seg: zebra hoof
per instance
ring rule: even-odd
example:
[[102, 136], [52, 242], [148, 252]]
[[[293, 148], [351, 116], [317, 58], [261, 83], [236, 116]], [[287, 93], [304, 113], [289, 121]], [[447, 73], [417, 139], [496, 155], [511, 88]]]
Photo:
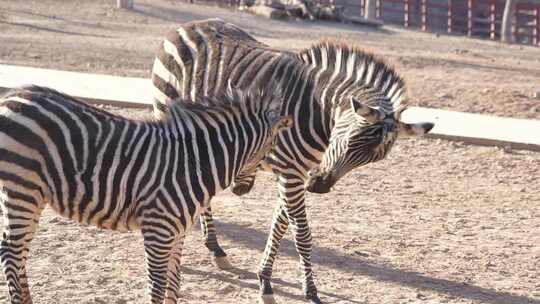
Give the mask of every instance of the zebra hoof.
[[274, 298], [274, 295], [272, 294], [262, 294], [260, 300], [260, 304], [277, 304], [277, 303]]
[[213, 264], [222, 270], [229, 270], [233, 268], [232, 264], [229, 261], [227, 256], [223, 256], [221, 257], [213, 257]]
[[308, 296], [307, 299], [308, 299], [310, 304], [323, 304], [323, 303], [317, 295], [312, 295], [314, 296]]

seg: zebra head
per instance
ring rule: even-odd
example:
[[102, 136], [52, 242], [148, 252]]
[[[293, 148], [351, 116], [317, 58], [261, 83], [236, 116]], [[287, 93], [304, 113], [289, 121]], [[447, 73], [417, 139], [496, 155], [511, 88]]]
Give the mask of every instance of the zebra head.
[[374, 104], [378, 105], [389, 104], [389, 100], [379, 100], [388, 98], [383, 95], [369, 90], [361, 97], [369, 101], [365, 104], [354, 97], [349, 98], [348, 105], [340, 105], [336, 110], [336, 118], [329, 144], [321, 163], [318, 167], [308, 172], [308, 178], [306, 184], [308, 191], [316, 193], [328, 193], [336, 182], [347, 173], [355, 168], [384, 159], [398, 137], [418, 136], [426, 134], [433, 128], [434, 124], [425, 122], [412, 124], [401, 122], [400, 118], [402, 111], [406, 109], [406, 105], [385, 112], [379, 107], [367, 106]]
[[[289, 115], [281, 115], [282, 96], [273, 89], [260, 91], [251, 89], [244, 93], [239, 90], [234, 90], [235, 99], [241, 99], [241, 103], [254, 110], [257, 119], [250, 121], [251, 126], [246, 126], [246, 129], [257, 130], [261, 136], [257, 140], [254, 151], [244, 163], [241, 170], [237, 174], [231, 184], [231, 191], [237, 195], [242, 195], [247, 193], [253, 188], [256, 173], [258, 170], [261, 162], [270, 151], [277, 139], [279, 132], [293, 127], [293, 118]], [[229, 88], [229, 95], [233, 91]]]

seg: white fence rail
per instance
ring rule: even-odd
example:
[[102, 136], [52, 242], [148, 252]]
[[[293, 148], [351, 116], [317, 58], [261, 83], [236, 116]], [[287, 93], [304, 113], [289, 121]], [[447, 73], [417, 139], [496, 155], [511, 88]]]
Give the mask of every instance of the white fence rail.
[[[0, 65], [0, 90], [19, 86], [25, 84], [33, 84], [50, 87], [91, 102], [133, 107], [150, 107], [152, 100], [152, 85], [148, 79], [72, 72], [6, 65]], [[540, 151], [540, 121], [498, 117], [426, 108], [413, 107], [404, 112], [403, 117], [405, 121], [425, 121], [434, 122], [435, 126], [429, 136], [463, 141], [468, 143], [486, 145], [507, 146], [518, 149], [524, 149]]]

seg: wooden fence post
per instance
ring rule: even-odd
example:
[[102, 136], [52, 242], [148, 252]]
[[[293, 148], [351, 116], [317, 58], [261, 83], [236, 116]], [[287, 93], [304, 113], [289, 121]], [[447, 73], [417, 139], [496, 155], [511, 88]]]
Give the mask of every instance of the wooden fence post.
[[[505, 8], [504, 10], [502, 23], [501, 28], [501, 40], [502, 42], [511, 43], [513, 42], [512, 27], [512, 22], [516, 7], [517, 1], [518, 0], [506, 0]], [[516, 24], [517, 28], [518, 24]]]
[[427, 4], [427, 0], [421, 0], [421, 30], [423, 31], [427, 31], [427, 19], [428, 11]]

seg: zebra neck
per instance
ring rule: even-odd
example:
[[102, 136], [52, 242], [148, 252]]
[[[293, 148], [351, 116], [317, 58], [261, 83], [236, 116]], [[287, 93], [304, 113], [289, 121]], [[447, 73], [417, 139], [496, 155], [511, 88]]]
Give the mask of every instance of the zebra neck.
[[193, 196], [204, 205], [218, 192], [228, 187], [231, 183], [248, 158], [247, 156], [254, 151], [256, 142], [256, 134], [244, 130], [243, 121], [236, 115], [229, 113], [193, 113], [184, 112], [176, 113], [174, 119], [167, 124], [168, 137], [174, 147], [173, 153], [176, 153], [172, 157], [176, 171], [173, 178], [179, 187], [186, 187], [190, 189]]

